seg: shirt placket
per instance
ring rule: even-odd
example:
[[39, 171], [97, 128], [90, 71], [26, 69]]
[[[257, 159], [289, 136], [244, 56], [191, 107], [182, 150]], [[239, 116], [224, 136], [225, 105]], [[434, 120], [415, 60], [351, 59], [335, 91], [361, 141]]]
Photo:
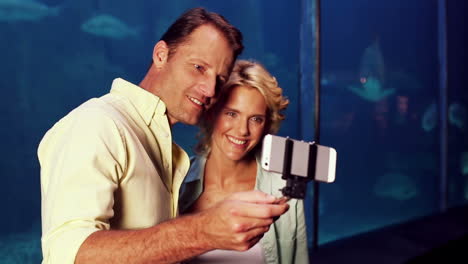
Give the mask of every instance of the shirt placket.
[[162, 154], [163, 159], [162, 159], [165, 177], [164, 178], [169, 190], [171, 198], [171, 213], [172, 217], [176, 217], [176, 213], [174, 209], [174, 196], [172, 191], [173, 181], [172, 158], [172, 138], [169, 123], [164, 118], [164, 121], [159, 122], [158, 121], [161, 133], [158, 133], [158, 140], [162, 146]]

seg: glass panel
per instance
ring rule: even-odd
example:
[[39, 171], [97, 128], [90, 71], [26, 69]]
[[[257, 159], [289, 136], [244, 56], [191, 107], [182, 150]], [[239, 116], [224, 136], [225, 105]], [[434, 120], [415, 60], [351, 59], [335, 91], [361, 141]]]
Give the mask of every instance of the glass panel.
[[355, 234], [432, 213], [437, 211], [439, 163], [438, 96], [437, 4], [436, 0], [404, 1], [376, 1], [366, 0], [346, 1], [322, 1], [323, 78], [322, 83], [321, 103], [322, 109], [321, 144], [336, 147], [338, 154], [338, 164], [336, 182], [332, 184], [321, 184], [321, 203], [319, 229], [319, 242], [324, 243]]
[[468, 134], [467, 119], [468, 93], [465, 86], [468, 82], [468, 72], [466, 68], [466, 62], [468, 59], [466, 48], [468, 44], [466, 37], [468, 33], [467, 28], [468, 25], [465, 18], [468, 10], [468, 6], [465, 1], [447, 1], [448, 21], [448, 50], [448, 119], [448, 187], [449, 207], [458, 206], [468, 203]]
[[[0, 170], [7, 187], [0, 194], [1, 207], [4, 215], [0, 221], [0, 263], [39, 263], [41, 259], [40, 240], [40, 200], [39, 167], [36, 155], [38, 143], [48, 129], [69, 111], [90, 98], [101, 96], [109, 91], [112, 80], [118, 76], [135, 83], [140, 82], [149, 65], [154, 44], [173, 20], [188, 8], [202, 5], [208, 9], [222, 14], [243, 32], [246, 46], [242, 58], [252, 58], [262, 62], [277, 79], [291, 101], [286, 120], [279, 134], [298, 137], [298, 116], [299, 18], [299, 1], [288, 2], [280, 0], [258, 1], [254, 0], [242, 1], [199, 1], [191, 0], [169, 1], [127, 1], [115, 0], [81, 1], [37, 0], [24, 2], [12, 0], [0, 3], [0, 33], [2, 37], [0, 53], [2, 60], [0, 85], [4, 90], [4, 101], [1, 106], [0, 117], [4, 126], [0, 133], [3, 140]], [[190, 153], [194, 144], [196, 129], [192, 127], [176, 126], [174, 139]], [[112, 15], [110, 28], [100, 27], [98, 22], [102, 14]], [[124, 27], [119, 33], [111, 30], [120, 26]]]
[[[300, 100], [300, 109], [299, 113], [301, 122], [299, 130], [300, 134], [299, 138], [305, 141], [313, 142], [315, 135], [315, 88], [315, 81], [316, 41], [315, 37], [316, 23], [315, 19], [316, 9], [316, 0], [302, 0], [302, 8], [300, 39], [300, 89], [301, 93]], [[307, 193], [304, 206], [308, 236], [308, 244], [309, 248], [313, 247], [314, 239], [314, 213], [313, 209], [314, 189], [314, 183], [309, 181], [307, 188]]]

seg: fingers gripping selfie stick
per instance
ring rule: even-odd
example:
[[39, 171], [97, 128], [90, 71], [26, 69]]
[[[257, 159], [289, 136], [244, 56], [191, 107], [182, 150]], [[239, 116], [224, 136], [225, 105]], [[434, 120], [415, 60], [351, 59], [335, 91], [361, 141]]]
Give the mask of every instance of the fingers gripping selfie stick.
[[[283, 195], [287, 197], [299, 199], [304, 199], [306, 195], [307, 191], [307, 183], [314, 174], [315, 176], [315, 166], [308, 166], [308, 172], [306, 176], [295, 175], [291, 174], [291, 168], [293, 148], [293, 140], [286, 138], [283, 163], [282, 179], [286, 180], [286, 186], [281, 189]], [[308, 156], [310, 160], [316, 160], [317, 150], [316, 146], [313, 144], [309, 144], [309, 154]]]

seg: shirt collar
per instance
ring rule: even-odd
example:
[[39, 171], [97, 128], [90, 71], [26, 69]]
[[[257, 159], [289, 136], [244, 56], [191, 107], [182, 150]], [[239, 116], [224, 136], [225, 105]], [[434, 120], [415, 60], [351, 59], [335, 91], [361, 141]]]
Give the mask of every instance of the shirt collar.
[[166, 115], [166, 107], [163, 101], [157, 96], [140, 87], [121, 78], [115, 78], [112, 84], [111, 93], [115, 94], [119, 94], [124, 96], [129, 99], [134, 106], [145, 121], [149, 126], [154, 115]]
[[184, 181], [187, 183], [196, 181], [203, 180], [202, 174], [203, 175], [204, 174], [206, 159], [206, 155], [197, 155], [199, 156], [194, 156], [190, 158], [190, 167], [188, 172]]

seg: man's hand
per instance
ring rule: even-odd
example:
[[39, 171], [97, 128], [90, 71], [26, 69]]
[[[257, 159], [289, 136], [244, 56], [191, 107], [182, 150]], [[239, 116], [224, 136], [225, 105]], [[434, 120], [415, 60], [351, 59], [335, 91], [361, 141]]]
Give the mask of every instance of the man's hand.
[[289, 205], [284, 202], [278, 202], [277, 198], [259, 191], [244, 192], [236, 193], [207, 210], [200, 213], [201, 220], [199, 227], [199, 233], [206, 237], [206, 242], [209, 248], [237, 250], [242, 251], [248, 250], [260, 240], [264, 233], [268, 231], [270, 226], [279, 216], [283, 214], [289, 209]]
[[236, 193], [209, 209], [193, 215], [186, 215], [159, 224], [149, 228], [134, 230], [105, 230], [94, 232], [82, 243], [74, 263], [175, 263], [204, 253], [210, 250], [217, 249], [246, 250], [255, 245], [269, 228], [274, 219], [286, 212], [289, 207], [287, 203], [278, 203], [278, 199], [259, 191], [250, 191], [252, 192]]

